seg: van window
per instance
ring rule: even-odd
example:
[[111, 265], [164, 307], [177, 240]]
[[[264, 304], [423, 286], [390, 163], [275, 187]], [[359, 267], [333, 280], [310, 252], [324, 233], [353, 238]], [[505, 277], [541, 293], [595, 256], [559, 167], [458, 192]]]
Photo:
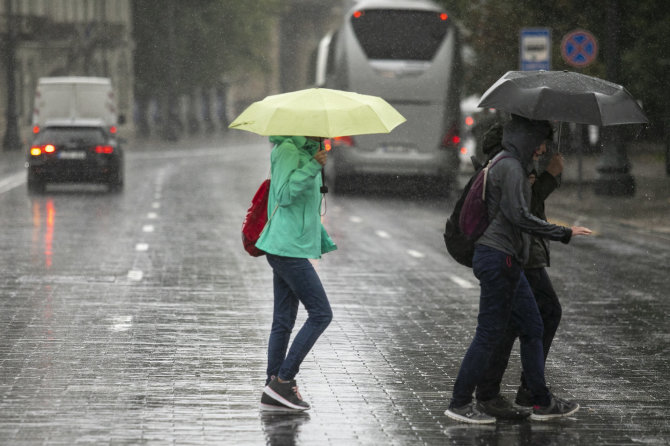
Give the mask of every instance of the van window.
[[441, 19], [439, 13], [431, 11], [380, 9], [364, 10], [360, 18], [351, 17], [354, 32], [364, 51], [369, 59], [402, 60], [415, 60], [428, 61], [433, 59], [448, 30], [448, 21]]
[[100, 128], [78, 127], [49, 127], [38, 134], [34, 141], [34, 144], [50, 143], [55, 144], [66, 144], [74, 142], [81, 142], [87, 144], [101, 144], [105, 143], [105, 134]]

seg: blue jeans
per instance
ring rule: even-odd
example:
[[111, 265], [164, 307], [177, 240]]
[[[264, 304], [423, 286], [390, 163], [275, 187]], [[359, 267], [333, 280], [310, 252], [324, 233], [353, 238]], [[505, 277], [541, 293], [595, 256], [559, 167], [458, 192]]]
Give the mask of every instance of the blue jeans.
[[535, 403], [544, 406], [549, 404], [550, 398], [544, 377], [544, 360], [542, 340], [543, 326], [536, 302], [520, 264], [507, 254], [484, 245], [476, 245], [473, 261], [473, 272], [480, 282], [481, 289], [478, 322], [474, 338], [463, 359], [454, 387], [450, 407], [461, 407], [471, 402], [473, 392], [482, 379], [492, 354], [502, 338], [509, 323], [514, 323], [518, 327], [521, 347], [521, 359], [525, 377]]
[[[554, 337], [560, 322], [562, 314], [562, 308], [549, 277], [545, 268], [534, 268], [523, 270], [535, 297], [544, 326], [543, 343], [543, 352], [545, 364]], [[500, 387], [515, 340], [519, 334], [518, 329], [514, 324], [509, 324], [505, 334], [495, 350], [491, 358], [486, 372], [476, 390], [477, 399], [485, 401], [496, 397], [500, 392]], [[528, 388], [523, 371], [520, 378], [522, 387]]]
[[[267, 254], [267, 260], [273, 270], [274, 298], [273, 319], [268, 349], [268, 360], [267, 375], [269, 380], [271, 376], [276, 376], [285, 381], [294, 379], [298, 372], [301, 364], [317, 340], [332, 320], [332, 311], [325, 292], [317, 273], [308, 259], [285, 257]], [[287, 354], [291, 334], [294, 327], [300, 302], [302, 302], [308, 313], [308, 317], [301, 329], [295, 337]]]

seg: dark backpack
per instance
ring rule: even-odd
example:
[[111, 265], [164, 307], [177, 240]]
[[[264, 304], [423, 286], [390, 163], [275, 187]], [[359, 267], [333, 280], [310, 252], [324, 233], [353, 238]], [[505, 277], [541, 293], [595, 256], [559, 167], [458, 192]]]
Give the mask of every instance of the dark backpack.
[[501, 156], [493, 161], [489, 161], [486, 166], [479, 166], [464, 188], [450, 216], [446, 221], [444, 237], [446, 247], [450, 255], [459, 263], [465, 266], [472, 267], [472, 260], [474, 253], [475, 242], [483, 233], [489, 225], [488, 210], [485, 201], [485, 188], [488, 171], [497, 161], [509, 157]]

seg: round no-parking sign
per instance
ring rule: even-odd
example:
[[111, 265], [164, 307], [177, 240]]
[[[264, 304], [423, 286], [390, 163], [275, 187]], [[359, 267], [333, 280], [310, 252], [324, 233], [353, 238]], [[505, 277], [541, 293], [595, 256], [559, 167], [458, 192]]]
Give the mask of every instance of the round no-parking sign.
[[592, 63], [597, 56], [598, 46], [596, 38], [589, 32], [585, 30], [574, 30], [563, 37], [561, 45], [561, 52], [563, 60], [570, 65], [577, 67], [583, 67]]

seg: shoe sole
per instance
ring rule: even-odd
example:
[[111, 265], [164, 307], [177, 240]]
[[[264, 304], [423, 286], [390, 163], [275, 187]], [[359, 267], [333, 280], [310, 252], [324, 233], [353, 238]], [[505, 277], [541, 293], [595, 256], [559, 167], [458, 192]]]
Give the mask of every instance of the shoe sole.
[[309, 406], [307, 407], [296, 405], [285, 399], [278, 394], [268, 386], [264, 388], [264, 393], [276, 401], [285, 406], [296, 411], [302, 411], [309, 410]]
[[284, 413], [291, 413], [304, 412], [304, 410], [298, 410], [290, 408], [286, 406], [281, 405], [275, 405], [260, 403], [259, 407], [261, 411], [265, 412]]
[[446, 410], [444, 413], [447, 417], [460, 422], [472, 424], [492, 424], [496, 423], [496, 419], [494, 418], [487, 420], [476, 420], [469, 418], [463, 416], [450, 411], [451, 410]]
[[540, 421], [545, 421], [557, 418], [567, 417], [575, 413], [581, 408], [578, 404], [574, 409], [568, 412], [559, 414], [537, 414], [533, 413], [529, 416], [531, 420]]

